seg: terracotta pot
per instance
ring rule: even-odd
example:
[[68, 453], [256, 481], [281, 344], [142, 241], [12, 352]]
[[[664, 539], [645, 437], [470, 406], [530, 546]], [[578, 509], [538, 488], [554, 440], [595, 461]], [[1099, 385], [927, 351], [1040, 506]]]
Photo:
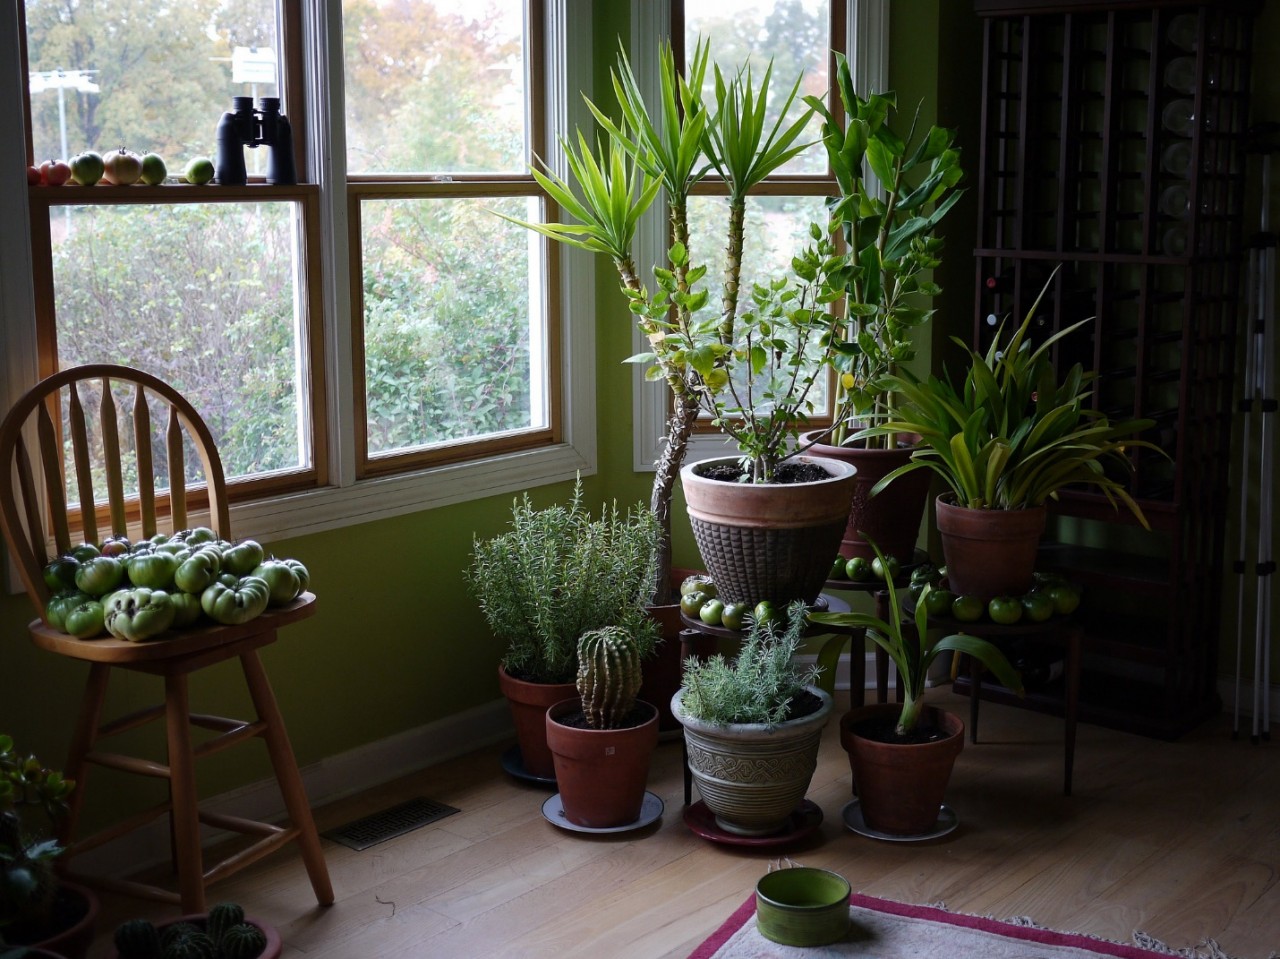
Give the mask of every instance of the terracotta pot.
[[817, 463], [832, 475], [826, 480], [795, 484], [741, 484], [708, 479], [699, 472], [708, 465], [737, 459], [704, 461], [683, 467], [681, 476], [688, 512], [701, 556], [724, 601], [755, 603], [766, 599], [781, 607], [796, 599], [813, 602], [828, 576], [847, 522], [856, 474], [854, 468], [838, 461], [802, 456], [797, 459]]
[[702, 799], [722, 830], [741, 836], [766, 836], [784, 829], [792, 812], [803, 800], [815, 769], [822, 731], [832, 710], [832, 699], [825, 691], [810, 685], [805, 688], [823, 701], [820, 709], [810, 715], [771, 726], [764, 724], [715, 724], [693, 718], [682, 710], [683, 687], [672, 700], [672, 710], [684, 727], [689, 767]]
[[555, 774], [565, 816], [573, 824], [589, 828], [611, 828], [631, 824], [638, 820], [643, 802], [651, 756], [658, 739], [658, 714], [656, 708], [647, 702], [636, 701], [648, 711], [649, 718], [639, 726], [608, 730], [584, 729], [562, 725], [557, 718], [581, 709], [580, 699], [574, 698], [555, 703], [545, 714], [546, 739], [554, 758]]
[[[266, 946], [256, 959], [278, 959], [283, 950], [283, 943], [278, 931], [271, 925], [254, 917], [246, 916], [245, 921], [263, 931], [267, 941]], [[200, 913], [187, 915], [155, 924], [162, 934], [166, 928], [177, 923], [188, 923], [204, 930], [207, 920], [207, 913]], [[113, 948], [107, 952], [106, 959], [119, 959], [119, 953]]]
[[876, 554], [866, 537], [870, 537], [884, 553], [904, 564], [912, 561], [928, 496], [932, 472], [926, 469], [917, 469], [896, 479], [879, 493], [872, 497], [871, 490], [884, 476], [910, 461], [914, 447], [905, 446], [890, 450], [835, 446], [819, 443], [809, 447], [809, 454], [816, 457], [833, 459], [853, 465], [857, 472], [848, 523], [841, 543], [840, 554], [847, 559], [859, 556], [872, 561]]
[[840, 722], [841, 744], [848, 754], [854, 785], [866, 825], [881, 832], [903, 836], [924, 835], [934, 830], [956, 758], [964, 746], [964, 724], [958, 717], [932, 707], [922, 707], [921, 723], [939, 726], [945, 733], [944, 738], [931, 743], [907, 744], [882, 743], [859, 735], [858, 728], [863, 721], [887, 717], [894, 718], [901, 712], [901, 704], [887, 703], [861, 707], [845, 713]]
[[79, 917], [58, 933], [26, 944], [69, 959], [83, 959], [87, 955], [95, 936], [100, 905], [96, 894], [91, 890], [77, 883], [60, 880], [57, 894], [58, 900], [55, 912]]
[[1046, 510], [1044, 506], [1010, 510], [979, 510], [955, 505], [953, 492], [940, 495], [936, 502], [937, 524], [941, 539], [949, 586], [954, 593], [976, 596], [985, 602], [999, 595], [1022, 595], [1031, 588], [1038, 544], [1046, 523]]
[[575, 696], [577, 692], [575, 683], [543, 684], [527, 682], [510, 677], [500, 663], [498, 670], [500, 690], [508, 700], [525, 771], [534, 776], [547, 779], [554, 777], [554, 766], [551, 753], [547, 745], [545, 716], [548, 708], [561, 700]]

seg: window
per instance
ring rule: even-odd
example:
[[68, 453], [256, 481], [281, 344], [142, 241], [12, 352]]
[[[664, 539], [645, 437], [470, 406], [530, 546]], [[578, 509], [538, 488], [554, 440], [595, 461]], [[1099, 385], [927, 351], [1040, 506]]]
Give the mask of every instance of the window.
[[[4, 324], [8, 401], [35, 379], [71, 364], [118, 361], [157, 374], [183, 390], [211, 424], [231, 480], [238, 530], [254, 535], [315, 530], [560, 479], [594, 467], [592, 404], [568, 400], [593, 390], [590, 258], [557, 251], [497, 214], [533, 221], [555, 215], [526, 171], [535, 151], [556, 165], [558, 135], [582, 118], [575, 91], [590, 88], [590, 4], [584, 0], [500, 0], [467, 6], [454, 0], [306, 2], [231, 0], [183, 6], [25, 0], [21, 36], [0, 38], [0, 60], [25, 63], [23, 75], [0, 77], [0, 119], [26, 135], [0, 147], [6, 159], [33, 160], [124, 148], [165, 157], [170, 179], [163, 186], [34, 186], [25, 197], [0, 199], [7, 223], [30, 218], [30, 235], [0, 237], [0, 290], [6, 317], [34, 317]], [[216, 126], [234, 98], [278, 97], [292, 132], [243, 153], [247, 185], [179, 183], [187, 158], [217, 155]], [[289, 146], [300, 182], [266, 182]]]
[[[847, 52], [861, 87], [885, 88], [887, 0], [669, 0], [669, 4], [654, 4], [632, 21], [636, 47], [631, 58], [638, 70], [654, 62], [660, 37], [671, 36], [678, 63], [700, 37], [711, 40], [713, 59], [727, 72], [749, 63], [757, 80], [772, 58], [774, 65], [770, 99], [780, 103], [799, 73], [805, 75], [798, 96], [827, 92], [834, 49]], [[814, 145], [765, 182], [748, 202], [742, 285], [786, 271], [795, 252], [804, 244], [810, 222], [825, 222], [825, 198], [837, 191], [821, 146]], [[699, 224], [723, 224], [724, 187], [710, 176], [700, 186], [690, 205], [690, 230], [693, 261], [709, 264], [713, 276], [723, 256], [719, 226], [699, 230]], [[636, 469], [653, 468], [668, 399], [664, 390], [637, 380]], [[642, 262], [660, 261], [666, 242], [664, 225], [654, 220], [647, 224], [641, 239], [646, 251]], [[723, 454], [723, 437], [709, 429], [694, 438], [689, 450], [691, 459]]]

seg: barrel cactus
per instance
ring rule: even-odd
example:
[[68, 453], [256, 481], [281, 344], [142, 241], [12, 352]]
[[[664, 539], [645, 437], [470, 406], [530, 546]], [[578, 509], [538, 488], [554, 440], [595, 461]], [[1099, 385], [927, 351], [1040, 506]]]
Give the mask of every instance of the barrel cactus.
[[197, 930], [168, 938], [161, 959], [218, 959], [218, 950], [212, 939], [204, 932]]
[[221, 948], [223, 937], [227, 930], [244, 922], [244, 910], [239, 904], [232, 902], [220, 902], [209, 908], [205, 929], [210, 938]]
[[225, 930], [219, 943], [219, 959], [256, 959], [266, 949], [267, 937], [261, 929], [249, 923], [240, 923]]
[[153, 923], [144, 919], [131, 919], [120, 924], [115, 931], [113, 940], [120, 959], [161, 959], [161, 941], [159, 932]]
[[626, 630], [617, 626], [606, 626], [583, 633], [578, 642], [578, 671], [576, 683], [587, 723], [594, 729], [612, 729], [620, 726], [634, 706], [641, 684], [640, 654], [635, 638]]

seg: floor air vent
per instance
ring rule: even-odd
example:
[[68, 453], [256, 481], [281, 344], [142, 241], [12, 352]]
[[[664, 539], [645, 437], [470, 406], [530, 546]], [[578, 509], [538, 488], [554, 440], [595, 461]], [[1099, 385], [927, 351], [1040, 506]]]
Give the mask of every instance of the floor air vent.
[[359, 851], [407, 833], [460, 811], [456, 808], [424, 798], [415, 798], [323, 833], [322, 835], [352, 849]]

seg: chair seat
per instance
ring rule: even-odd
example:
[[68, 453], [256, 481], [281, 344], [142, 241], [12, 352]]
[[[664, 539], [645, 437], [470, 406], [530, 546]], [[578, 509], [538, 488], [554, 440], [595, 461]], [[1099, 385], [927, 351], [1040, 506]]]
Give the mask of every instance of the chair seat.
[[35, 645], [42, 649], [80, 660], [123, 666], [131, 664], [154, 663], [195, 655], [260, 634], [268, 634], [281, 627], [308, 618], [315, 613], [315, 594], [306, 591], [288, 605], [271, 608], [249, 622], [230, 626], [213, 624], [194, 628], [170, 630], [146, 641], [132, 642], [107, 635], [96, 639], [79, 639], [57, 630], [38, 619], [29, 624], [30, 638]]

